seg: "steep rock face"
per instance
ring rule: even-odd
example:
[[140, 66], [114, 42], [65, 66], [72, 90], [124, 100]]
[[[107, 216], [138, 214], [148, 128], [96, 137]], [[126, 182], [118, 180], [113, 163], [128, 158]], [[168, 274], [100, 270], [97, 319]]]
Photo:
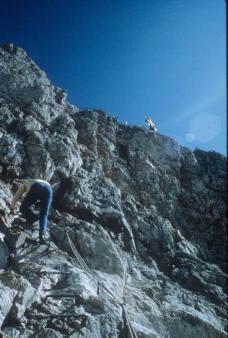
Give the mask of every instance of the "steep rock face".
[[[0, 50], [0, 230], [5, 235], [4, 242], [0, 242], [0, 256], [1, 268], [6, 269], [6, 260], [13, 246], [16, 251], [16, 259], [8, 264], [8, 271], [0, 273], [1, 304], [0, 309], [0, 321], [4, 334], [10, 337], [129, 337], [220, 337], [226, 337], [226, 277], [225, 273], [226, 251], [225, 208], [226, 158], [214, 152], [192, 151], [177, 144], [175, 140], [159, 134], [155, 137], [148, 129], [121, 125], [103, 111], [97, 110], [82, 111], [66, 102], [66, 94], [59, 88], [55, 88], [23, 50], [12, 45], [5, 45]], [[24, 231], [12, 226], [13, 216], [9, 214], [9, 204], [13, 194], [19, 183], [28, 177], [51, 179], [51, 183], [55, 184], [55, 174], [59, 168], [67, 176], [56, 196], [50, 216], [50, 247], [39, 246], [30, 241], [38, 236], [38, 224]]]

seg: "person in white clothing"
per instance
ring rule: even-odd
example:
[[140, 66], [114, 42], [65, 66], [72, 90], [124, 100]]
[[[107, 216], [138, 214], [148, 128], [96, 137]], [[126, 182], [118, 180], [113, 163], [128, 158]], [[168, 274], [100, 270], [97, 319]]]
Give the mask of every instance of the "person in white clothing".
[[147, 116], [149, 117], [146, 117], [145, 121], [148, 125], [151, 130], [155, 132], [157, 132], [157, 130], [156, 126], [153, 122], [151, 118], [152, 117]]

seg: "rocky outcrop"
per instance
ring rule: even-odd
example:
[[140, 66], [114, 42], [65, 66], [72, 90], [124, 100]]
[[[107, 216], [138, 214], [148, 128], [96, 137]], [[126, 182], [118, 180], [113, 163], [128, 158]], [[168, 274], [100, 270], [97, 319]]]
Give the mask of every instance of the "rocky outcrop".
[[[226, 230], [225, 226], [226, 158], [221, 154], [199, 150], [192, 151], [178, 144], [175, 140], [160, 134], [154, 136], [148, 129], [118, 124], [116, 120], [100, 110], [80, 110], [66, 101], [66, 93], [52, 85], [45, 75], [23, 50], [10, 44], [0, 47], [0, 231], [5, 237], [0, 243], [0, 322], [3, 333], [9, 337], [90, 337], [171, 337], [195, 337], [209, 338], [226, 336]], [[21, 228], [9, 211], [10, 200], [18, 185], [27, 177], [46, 178], [55, 186], [55, 197], [49, 220], [50, 246], [37, 245], [38, 223], [32, 228]], [[59, 187], [59, 176], [62, 182]], [[14, 251], [16, 256], [9, 255]]]

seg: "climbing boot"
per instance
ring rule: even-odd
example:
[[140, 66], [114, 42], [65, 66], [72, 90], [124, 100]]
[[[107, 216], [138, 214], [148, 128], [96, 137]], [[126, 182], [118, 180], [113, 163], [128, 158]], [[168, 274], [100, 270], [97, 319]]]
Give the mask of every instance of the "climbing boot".
[[39, 243], [40, 245], [44, 245], [48, 243], [47, 242], [44, 236], [45, 235], [40, 235], [39, 238]]
[[26, 223], [25, 219], [19, 216], [20, 217], [16, 217], [13, 221], [12, 223], [12, 227], [16, 227], [20, 226], [24, 227]]
[[40, 234], [39, 237], [39, 244], [44, 245], [44, 244], [48, 244], [47, 236], [44, 234]]

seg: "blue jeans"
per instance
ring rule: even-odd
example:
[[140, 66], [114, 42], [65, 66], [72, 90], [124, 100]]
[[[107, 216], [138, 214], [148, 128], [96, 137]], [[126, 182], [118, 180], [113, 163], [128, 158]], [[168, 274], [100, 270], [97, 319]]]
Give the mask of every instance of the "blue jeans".
[[[51, 186], [45, 183], [37, 182], [31, 186], [31, 187], [29, 191], [22, 202], [20, 208], [23, 218], [25, 218], [27, 222], [31, 224], [31, 225], [37, 221], [39, 218], [40, 230], [40, 236], [48, 230], [48, 214], [49, 210], [52, 200], [52, 196], [53, 194]], [[40, 201], [40, 212], [39, 217], [36, 213], [35, 215], [30, 208], [30, 206], [36, 203], [38, 201]]]

